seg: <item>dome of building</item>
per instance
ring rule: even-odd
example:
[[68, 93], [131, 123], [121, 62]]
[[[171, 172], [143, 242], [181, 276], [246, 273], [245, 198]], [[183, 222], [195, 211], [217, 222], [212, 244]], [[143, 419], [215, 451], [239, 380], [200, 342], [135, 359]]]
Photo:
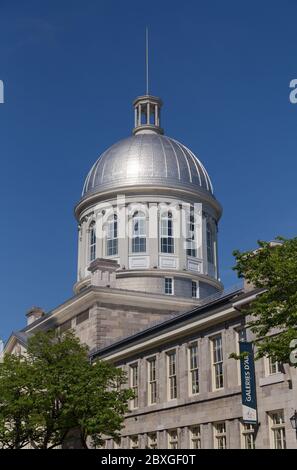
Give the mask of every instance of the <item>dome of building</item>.
[[106, 272], [96, 270], [102, 260], [114, 261], [117, 265], [112, 282], [116, 288], [149, 293], [171, 295], [192, 299], [203, 298], [216, 293], [222, 289], [218, 273], [217, 234], [218, 224], [223, 208], [214, 196], [211, 181], [202, 163], [189, 148], [172, 138], [165, 135], [160, 124], [162, 100], [151, 95], [143, 95], [134, 100], [134, 128], [131, 136], [117, 142], [102, 153], [87, 175], [80, 200], [75, 207], [75, 214], [79, 224], [78, 277], [74, 292], [78, 292], [92, 284], [102, 286], [109, 271], [105, 264]]
[[204, 167], [197, 157], [186, 147], [174, 139], [153, 132], [151, 133], [140, 133], [133, 135], [114, 144], [103, 153], [92, 167], [86, 179], [82, 193], [83, 197], [89, 194], [129, 186], [151, 186], [181, 188], [204, 191], [213, 194], [213, 189], [211, 181]]

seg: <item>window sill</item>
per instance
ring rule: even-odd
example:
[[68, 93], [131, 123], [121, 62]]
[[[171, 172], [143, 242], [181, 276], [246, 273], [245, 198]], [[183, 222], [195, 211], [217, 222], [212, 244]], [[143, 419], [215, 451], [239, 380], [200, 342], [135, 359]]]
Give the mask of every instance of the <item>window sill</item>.
[[277, 374], [272, 374], [268, 376], [260, 378], [259, 381], [259, 385], [260, 387], [277, 383], [280, 383], [285, 381], [285, 377], [283, 373], [275, 373]]

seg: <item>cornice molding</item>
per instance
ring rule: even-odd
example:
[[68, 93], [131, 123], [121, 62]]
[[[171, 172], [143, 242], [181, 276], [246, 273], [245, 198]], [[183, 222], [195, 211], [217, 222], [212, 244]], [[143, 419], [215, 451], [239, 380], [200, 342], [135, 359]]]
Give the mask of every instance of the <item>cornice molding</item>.
[[168, 186], [168, 188], [160, 186], [144, 186], [141, 185], [137, 186], [123, 186], [119, 187], [115, 190], [107, 190], [100, 192], [95, 192], [82, 198], [76, 205], [74, 210], [76, 219], [79, 221], [81, 215], [84, 210], [91, 208], [94, 204], [105, 201], [105, 200], [116, 199], [118, 195], [123, 194], [130, 196], [154, 196], [158, 195], [162, 197], [167, 196], [176, 199], [189, 198], [190, 201], [204, 202], [209, 204], [215, 211], [218, 220], [220, 219], [223, 210], [221, 204], [212, 196], [208, 192], [201, 190], [193, 190], [184, 188], [172, 187]]

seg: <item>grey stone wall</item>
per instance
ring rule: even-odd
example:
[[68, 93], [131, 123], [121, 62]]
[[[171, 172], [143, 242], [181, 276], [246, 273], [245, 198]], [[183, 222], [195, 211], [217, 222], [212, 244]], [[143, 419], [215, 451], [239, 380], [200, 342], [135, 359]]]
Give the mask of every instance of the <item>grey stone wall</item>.
[[173, 314], [169, 311], [159, 311], [152, 309], [150, 310], [142, 308], [137, 309], [132, 307], [126, 308], [113, 305], [104, 305], [96, 304], [89, 309], [89, 319], [76, 326], [76, 315], [72, 320], [71, 326], [81, 342], [87, 344], [91, 350], [103, 347], [118, 339], [134, 334], [144, 329], [153, 323], [170, 318]]

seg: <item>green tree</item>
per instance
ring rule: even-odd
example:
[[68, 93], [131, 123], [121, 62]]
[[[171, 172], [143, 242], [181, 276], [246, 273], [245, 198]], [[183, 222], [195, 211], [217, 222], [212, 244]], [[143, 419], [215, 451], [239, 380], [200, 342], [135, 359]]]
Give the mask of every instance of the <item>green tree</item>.
[[26, 363], [21, 361], [19, 357], [7, 355], [4, 360], [0, 365], [0, 447], [15, 449], [21, 448], [28, 444], [30, 439], [31, 429], [30, 420], [29, 416], [32, 409], [32, 400], [30, 394], [29, 380], [30, 374], [29, 369]]
[[[119, 369], [103, 361], [98, 361], [92, 365], [89, 360], [87, 348], [81, 345], [72, 332], [68, 332], [61, 337], [57, 337], [54, 331], [48, 332], [39, 332], [31, 338], [28, 343], [27, 353], [25, 357], [15, 357], [7, 356], [0, 368], [0, 391], [3, 389], [7, 398], [4, 402], [0, 392], [0, 420], [2, 428], [10, 431], [11, 439], [6, 439], [4, 446], [15, 448], [14, 442], [19, 431], [15, 419], [6, 420], [9, 407], [16, 410], [19, 416], [21, 411], [20, 420], [24, 437], [17, 447], [22, 447], [29, 442], [33, 447], [43, 449], [53, 448], [66, 442], [70, 435], [76, 435], [76, 446], [87, 448], [91, 440], [93, 447], [102, 444], [102, 435], [108, 435], [116, 439], [123, 425], [124, 415], [128, 409], [128, 400], [133, 397], [132, 390], [123, 387], [126, 382], [126, 375]], [[16, 383], [16, 388], [23, 398], [20, 404], [7, 389], [12, 386], [13, 382], [7, 383], [7, 376], [8, 362]], [[27, 407], [21, 409], [24, 400]], [[23, 376], [18, 372], [24, 369]]]
[[278, 237], [275, 242], [258, 241], [259, 248], [251, 252], [241, 252], [237, 250], [232, 253], [236, 259], [236, 265], [233, 269], [237, 271], [238, 275], [259, 290], [259, 295], [245, 308], [245, 313], [248, 317], [248, 325], [255, 336], [257, 347], [256, 359], [267, 355], [283, 363], [288, 363], [292, 352], [291, 341], [297, 339], [297, 238], [289, 239]]

